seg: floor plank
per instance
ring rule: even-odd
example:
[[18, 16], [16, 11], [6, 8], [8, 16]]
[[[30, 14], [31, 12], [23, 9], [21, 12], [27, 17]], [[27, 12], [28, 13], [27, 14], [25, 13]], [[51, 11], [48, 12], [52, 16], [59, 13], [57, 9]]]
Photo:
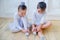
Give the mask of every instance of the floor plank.
[[[26, 40], [26, 35], [25, 37], [24, 33], [20, 32], [16, 33], [12, 33], [8, 28], [8, 24], [13, 21], [13, 19], [9, 19], [1, 18], [0, 21], [0, 40]], [[60, 21], [50, 21], [52, 22], [52, 26], [50, 28], [43, 30], [43, 32], [47, 40], [60, 40]], [[29, 37], [31, 39], [29, 40], [33, 40], [34, 36], [32, 33]], [[39, 38], [40, 37], [36, 36], [36, 40], [39, 40]]]

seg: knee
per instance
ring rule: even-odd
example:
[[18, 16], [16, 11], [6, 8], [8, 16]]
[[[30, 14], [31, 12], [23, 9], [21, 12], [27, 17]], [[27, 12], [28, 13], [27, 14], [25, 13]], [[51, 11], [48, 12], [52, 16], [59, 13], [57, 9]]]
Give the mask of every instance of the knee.
[[16, 33], [20, 31], [19, 29], [13, 28], [9, 30], [13, 33]]
[[52, 24], [52, 22], [48, 21], [48, 26], [51, 26]]
[[14, 29], [10, 31], [13, 33], [16, 33], [20, 31], [18, 30]]

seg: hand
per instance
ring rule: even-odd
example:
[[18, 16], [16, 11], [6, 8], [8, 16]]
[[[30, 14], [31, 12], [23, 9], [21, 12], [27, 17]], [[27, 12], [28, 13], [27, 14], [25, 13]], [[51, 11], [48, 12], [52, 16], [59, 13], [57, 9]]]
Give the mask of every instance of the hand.
[[41, 29], [41, 26], [37, 26], [37, 31], [38, 33]]
[[29, 32], [29, 30], [22, 30], [24, 33]]
[[37, 27], [33, 27], [32, 30], [33, 33], [35, 30], [35, 33], [37, 29], [35, 28]]

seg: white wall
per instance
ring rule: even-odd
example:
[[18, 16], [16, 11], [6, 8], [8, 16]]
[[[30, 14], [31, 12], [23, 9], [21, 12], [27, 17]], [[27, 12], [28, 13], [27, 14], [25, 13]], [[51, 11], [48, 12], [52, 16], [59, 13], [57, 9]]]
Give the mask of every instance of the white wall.
[[17, 10], [18, 2], [17, 0], [0, 0], [0, 17], [12, 17]]
[[[27, 10], [27, 14], [29, 18], [32, 18], [33, 14], [33, 13], [36, 9], [37, 3], [42, 0], [0, 0], [0, 17], [13, 17], [14, 13], [18, 12], [17, 11], [17, 8], [21, 1], [24, 1], [26, 4], [28, 9]], [[52, 20], [60, 20], [60, 7], [59, 3], [60, 5], [60, 0], [45, 0], [45, 2], [46, 2], [48, 7], [47, 8], [47, 17], [45, 18]]]
[[47, 19], [59, 20], [60, 20], [60, 0], [49, 0], [48, 3], [48, 8], [47, 17], [50, 17]]

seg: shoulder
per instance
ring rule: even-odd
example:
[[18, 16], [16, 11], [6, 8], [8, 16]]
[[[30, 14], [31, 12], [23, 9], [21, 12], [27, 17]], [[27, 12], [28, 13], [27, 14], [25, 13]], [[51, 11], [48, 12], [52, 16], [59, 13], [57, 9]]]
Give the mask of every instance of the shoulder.
[[14, 18], [18, 18], [17, 19], [21, 17], [17, 14], [19, 13], [15, 13], [14, 16]]

